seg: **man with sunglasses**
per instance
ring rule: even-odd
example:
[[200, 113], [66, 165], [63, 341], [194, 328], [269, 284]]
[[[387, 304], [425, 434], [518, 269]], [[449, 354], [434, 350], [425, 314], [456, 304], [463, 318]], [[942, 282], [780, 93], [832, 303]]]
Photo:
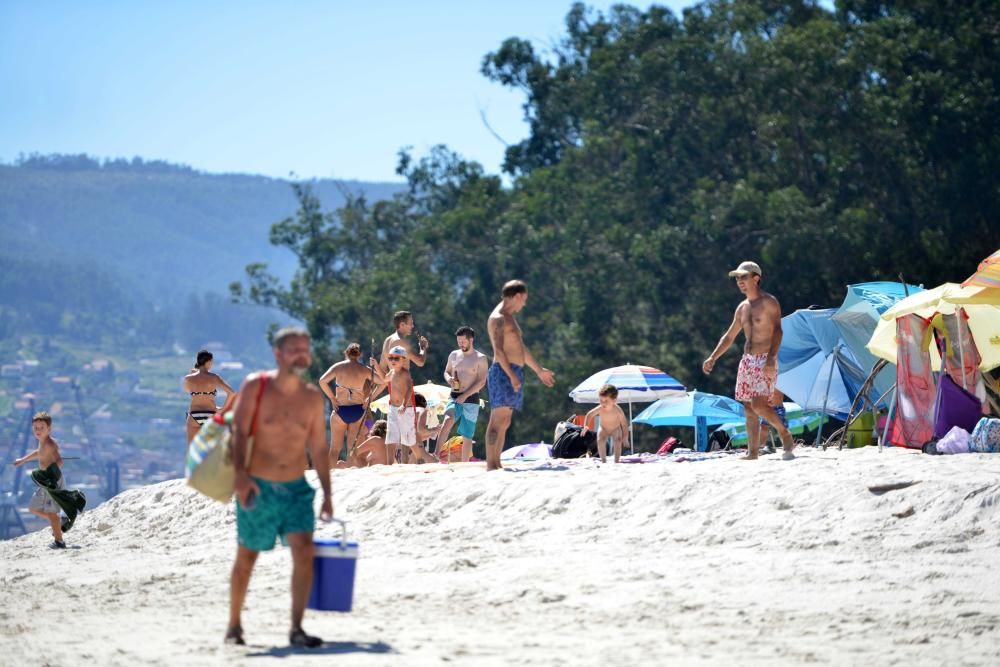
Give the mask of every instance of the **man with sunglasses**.
[[769, 398], [774, 391], [778, 372], [777, 357], [782, 335], [780, 306], [776, 298], [760, 289], [762, 274], [760, 266], [753, 261], [745, 261], [729, 273], [746, 299], [737, 306], [733, 321], [711, 354], [703, 363], [703, 372], [710, 375], [717, 359], [727, 351], [742, 330], [745, 337], [744, 353], [738, 368], [735, 399], [744, 405], [748, 440], [748, 453], [745, 459], [757, 459], [763, 433], [760, 423], [761, 417], [776, 430], [783, 444], [785, 460], [793, 459], [794, 442], [789, 431], [769, 403]]

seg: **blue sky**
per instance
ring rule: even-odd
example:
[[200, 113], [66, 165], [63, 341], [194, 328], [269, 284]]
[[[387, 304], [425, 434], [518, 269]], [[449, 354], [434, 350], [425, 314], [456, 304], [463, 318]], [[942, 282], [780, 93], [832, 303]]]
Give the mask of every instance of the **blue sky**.
[[[526, 136], [521, 95], [489, 82], [478, 73], [482, 57], [511, 35], [528, 39], [545, 50], [561, 37], [569, 0], [370, 2], [336, 0], [284, 2], [154, 2], [2, 0], [0, 6], [0, 161], [11, 163], [20, 153], [87, 153], [100, 157], [140, 157], [182, 163], [204, 171], [369, 180], [395, 180], [396, 151], [410, 145], [418, 156], [439, 142], [483, 164], [489, 172], [499, 172], [504, 147], [481, 122], [481, 110], [499, 135], [512, 143]], [[658, 3], [678, 12], [690, 2], [672, 0]], [[612, 2], [593, 2], [591, 6], [605, 11]]]

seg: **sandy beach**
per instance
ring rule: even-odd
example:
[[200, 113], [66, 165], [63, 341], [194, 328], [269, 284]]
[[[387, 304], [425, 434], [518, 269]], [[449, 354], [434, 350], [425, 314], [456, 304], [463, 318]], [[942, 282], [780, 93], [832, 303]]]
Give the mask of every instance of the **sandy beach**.
[[[48, 530], [0, 543], [0, 647], [5, 665], [319, 665], [554, 665], [775, 664], [984, 665], [1000, 663], [1000, 457], [993, 455], [927, 456], [910, 450], [869, 448], [845, 451], [806, 449], [791, 463], [772, 455], [752, 464], [728, 457], [698, 462], [598, 465], [591, 461], [523, 463], [489, 475], [478, 465], [382, 467], [334, 472], [335, 507], [361, 548], [352, 614], [307, 612], [305, 628], [329, 643], [315, 652], [287, 649], [289, 554], [284, 548], [260, 556], [243, 620], [249, 647], [223, 646], [235, 529], [233, 509], [204, 499], [177, 480], [125, 492], [84, 515], [67, 537], [70, 549], [50, 552]], [[905, 482], [912, 485], [883, 492], [869, 488]], [[317, 534], [333, 536], [335, 527], [323, 524]]]

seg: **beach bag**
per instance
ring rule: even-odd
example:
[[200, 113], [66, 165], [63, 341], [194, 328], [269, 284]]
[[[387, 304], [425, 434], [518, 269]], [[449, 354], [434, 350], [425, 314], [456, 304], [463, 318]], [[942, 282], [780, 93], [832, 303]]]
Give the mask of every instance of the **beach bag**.
[[[232, 434], [231, 427], [233, 416], [231, 411], [224, 414], [217, 413], [203, 425], [190, 443], [188, 448], [185, 473], [188, 485], [208, 497], [227, 504], [234, 494], [235, 470], [232, 460], [231, 445]], [[262, 374], [256, 399], [250, 433], [248, 437], [246, 460], [249, 467], [261, 397], [269, 378], [268, 374]]]
[[582, 435], [582, 427], [569, 424], [553, 445], [552, 458], [578, 458], [590, 455], [596, 451], [596, 433], [590, 429], [586, 435]]
[[954, 426], [940, 439], [935, 444], [936, 454], [957, 454], [970, 452], [970, 435], [966, 430], [959, 426]]
[[983, 417], [977, 423], [972, 432], [970, 440], [970, 451], [980, 453], [996, 453], [1000, 452], [1000, 419]]

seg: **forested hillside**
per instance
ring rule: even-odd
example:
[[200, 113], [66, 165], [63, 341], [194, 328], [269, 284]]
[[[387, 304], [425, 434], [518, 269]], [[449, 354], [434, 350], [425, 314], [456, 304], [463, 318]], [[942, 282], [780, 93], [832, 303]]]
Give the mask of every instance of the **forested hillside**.
[[[283, 279], [291, 277], [296, 263], [292, 253], [268, 244], [268, 227], [296, 204], [287, 181], [247, 175], [209, 175], [186, 167], [139, 159], [102, 161], [83, 155], [34, 155], [0, 167], [0, 338], [33, 333], [66, 335], [85, 345], [135, 343], [146, 348], [178, 342], [188, 348], [216, 339], [238, 350], [254, 345], [266, 352], [264, 330], [275, 315], [262, 309], [230, 305], [227, 285], [249, 261], [263, 257]], [[376, 199], [400, 190], [400, 185], [352, 182], [318, 181], [311, 183], [331, 205], [344, 201], [344, 192]]]
[[483, 75], [523, 93], [530, 136], [507, 150], [508, 188], [498, 176], [441, 147], [426, 157], [403, 155], [399, 167], [410, 187], [387, 203], [352, 199], [338, 209], [323, 193], [307, 185], [298, 189], [299, 213], [272, 228], [274, 242], [298, 254], [296, 281], [288, 285], [257, 265], [233, 292], [251, 301], [275, 305], [307, 322], [318, 341], [329, 344], [341, 326], [350, 340], [382, 339], [397, 308], [414, 310], [420, 331], [432, 338], [432, 355], [419, 379], [437, 379], [458, 324], [474, 325], [486, 350], [485, 322], [505, 279], [526, 279], [531, 294], [521, 322], [535, 355], [559, 376], [555, 391], [529, 380], [524, 415], [515, 421], [515, 438], [523, 441], [549, 435], [555, 420], [574, 410], [565, 393], [597, 369], [630, 361], [660, 366], [692, 388], [730, 393], [737, 355], [724, 358], [711, 378], [701, 374], [700, 364], [728, 325], [740, 296], [725, 272], [744, 259], [756, 259], [764, 269], [764, 288], [778, 296], [786, 313], [812, 304], [839, 306], [846, 284], [899, 276], [926, 285], [965, 278], [1000, 242], [1000, 132], [1000, 4], [983, 0], [960, 3], [840, 1], [832, 13], [812, 2], [718, 1], [702, 3], [679, 17], [664, 9], [619, 6], [603, 17], [576, 4], [567, 16], [565, 35], [551, 52], [538, 52], [529, 40], [511, 37], [482, 60]]

